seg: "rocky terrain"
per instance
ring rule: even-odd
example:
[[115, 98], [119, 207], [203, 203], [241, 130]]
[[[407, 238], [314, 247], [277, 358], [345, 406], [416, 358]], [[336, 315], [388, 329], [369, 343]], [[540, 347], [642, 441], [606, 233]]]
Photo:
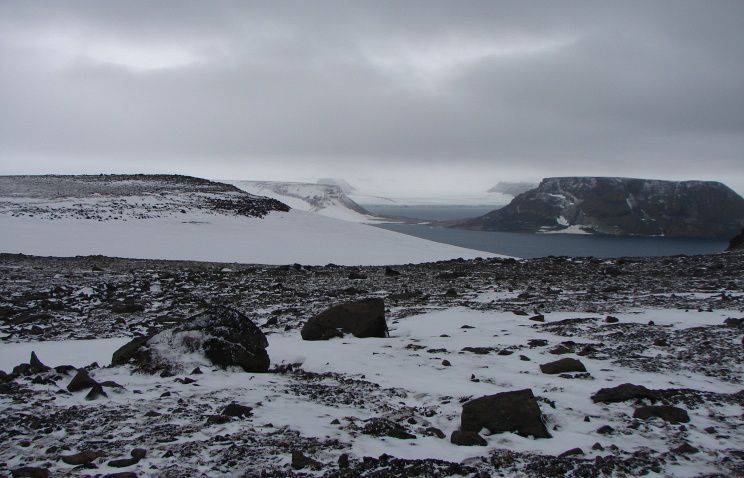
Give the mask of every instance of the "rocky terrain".
[[561, 232], [680, 237], [729, 238], [739, 232], [744, 224], [744, 199], [728, 187], [718, 182], [694, 181], [668, 181], [640, 179], [593, 177], [544, 178], [538, 187], [518, 195], [509, 205], [480, 217], [466, 221], [456, 226], [484, 230], [535, 232]]
[[121, 259], [98, 256], [63, 258], [0, 254], [0, 411], [0, 476], [240, 476], [259, 477], [528, 476], [533, 477], [744, 476], [744, 254], [733, 252], [718, 255], [604, 260], [573, 258], [455, 260], [393, 267], [287, 266]]

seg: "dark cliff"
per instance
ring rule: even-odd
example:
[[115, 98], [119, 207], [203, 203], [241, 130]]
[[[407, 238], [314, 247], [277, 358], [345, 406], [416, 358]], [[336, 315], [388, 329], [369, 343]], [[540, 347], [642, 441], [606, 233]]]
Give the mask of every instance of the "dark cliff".
[[723, 238], [731, 238], [744, 227], [744, 199], [722, 183], [707, 181], [672, 181], [602, 177], [557, 177], [543, 179], [538, 187], [517, 196], [509, 205], [480, 217], [459, 223], [456, 227], [485, 230], [536, 232], [582, 231], [601, 234]]

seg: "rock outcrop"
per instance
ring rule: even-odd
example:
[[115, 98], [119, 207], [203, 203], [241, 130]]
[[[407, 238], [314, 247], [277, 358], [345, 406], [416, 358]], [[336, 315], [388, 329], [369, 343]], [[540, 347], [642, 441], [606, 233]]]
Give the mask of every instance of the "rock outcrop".
[[518, 195], [509, 205], [480, 217], [459, 223], [456, 227], [484, 230], [535, 232], [551, 232], [568, 231], [616, 235], [668, 236], [712, 238], [731, 238], [744, 227], [744, 198], [720, 182], [700, 181], [672, 181], [603, 177], [557, 177], [543, 179], [538, 187]]
[[112, 355], [112, 365], [133, 364], [137, 370], [148, 373], [164, 372], [169, 373], [184, 372], [198, 366], [202, 356], [207, 362], [222, 368], [237, 366], [248, 372], [266, 372], [271, 364], [266, 349], [269, 343], [262, 331], [247, 317], [237, 310], [221, 306], [214, 306], [184, 321], [183, 325], [146, 337], [137, 337], [119, 349]]
[[334, 337], [339, 337], [346, 333], [350, 333], [358, 338], [381, 337], [387, 337], [388, 330], [385, 318], [385, 308], [383, 299], [377, 298], [369, 298], [362, 300], [344, 303], [332, 307], [309, 319], [302, 328], [301, 335], [304, 340], [327, 340]]

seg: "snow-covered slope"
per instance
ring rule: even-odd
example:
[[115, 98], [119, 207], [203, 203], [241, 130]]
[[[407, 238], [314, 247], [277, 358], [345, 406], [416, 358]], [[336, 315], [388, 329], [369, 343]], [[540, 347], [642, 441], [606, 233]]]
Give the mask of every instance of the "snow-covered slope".
[[[143, 177], [133, 180], [119, 177], [114, 181], [97, 181], [86, 176], [86, 183], [96, 191], [80, 190], [68, 176], [59, 181], [47, 178], [41, 187], [28, 182], [22, 189], [17, 181], [6, 177], [0, 184], [0, 252], [58, 256], [68, 256], [97, 254], [133, 258], [154, 258], [251, 263], [280, 264], [292, 263], [319, 264], [375, 265], [434, 261], [449, 258], [487, 256], [491, 254], [428, 241], [366, 225], [343, 221], [300, 210], [289, 210], [278, 201], [252, 196], [229, 186], [208, 182], [211, 192], [180, 186], [171, 189], [154, 187], [154, 177]], [[60, 185], [66, 186], [64, 194], [55, 193]], [[131, 181], [124, 190], [122, 181]]]
[[341, 220], [359, 222], [375, 222], [375, 217], [347, 196], [340, 185], [332, 184], [320, 184], [296, 182], [266, 181], [243, 181], [229, 180], [225, 183], [233, 185], [249, 193], [272, 198], [282, 201], [294, 209], [311, 212]]

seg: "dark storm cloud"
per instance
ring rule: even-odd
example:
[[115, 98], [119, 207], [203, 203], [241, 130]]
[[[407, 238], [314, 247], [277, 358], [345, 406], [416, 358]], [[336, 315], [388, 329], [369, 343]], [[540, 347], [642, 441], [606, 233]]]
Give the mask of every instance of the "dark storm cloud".
[[0, 3], [0, 169], [9, 172], [132, 170], [160, 169], [234, 177], [294, 173], [321, 176], [347, 171], [363, 175], [408, 174], [424, 165], [446, 179], [450, 170], [486, 182], [504, 176], [538, 176], [554, 174], [618, 174], [635, 176], [720, 178], [744, 187], [744, 2], [507, 2], [33, 2], [25, 1]]

